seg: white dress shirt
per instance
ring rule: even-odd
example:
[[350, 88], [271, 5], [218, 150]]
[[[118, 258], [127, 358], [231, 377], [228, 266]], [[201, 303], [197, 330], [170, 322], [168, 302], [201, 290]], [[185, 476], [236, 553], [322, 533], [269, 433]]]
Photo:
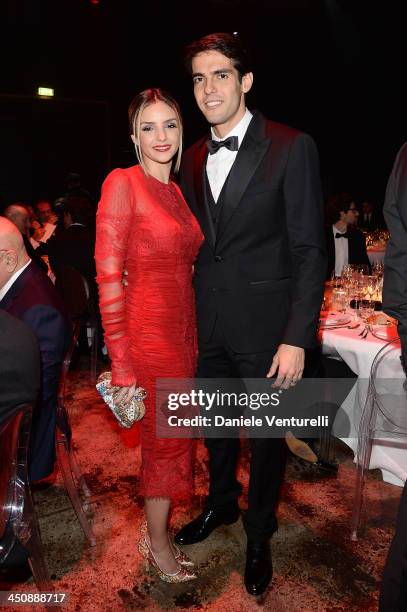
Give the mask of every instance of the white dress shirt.
[[[236, 158], [238, 151], [231, 151], [225, 147], [221, 147], [215, 154], [208, 155], [206, 167], [210, 188], [215, 202], [217, 201], [226, 179]], [[211, 128], [212, 139], [218, 141], [224, 140], [231, 136], [238, 136], [238, 148], [240, 146], [253, 115], [247, 108], [246, 112], [238, 124], [226, 135], [220, 139], [214, 132], [213, 128]]]
[[11, 276], [11, 277], [7, 282], [0, 290], [0, 301], [2, 300], [14, 283], [21, 274], [28, 266], [31, 262], [33, 260], [29, 259], [27, 263], [21, 268]]
[[341, 276], [343, 267], [349, 263], [349, 255], [348, 238], [335, 238], [337, 233], [343, 234], [347, 231], [340, 231], [333, 225], [332, 227], [333, 231], [335, 250], [335, 276]]

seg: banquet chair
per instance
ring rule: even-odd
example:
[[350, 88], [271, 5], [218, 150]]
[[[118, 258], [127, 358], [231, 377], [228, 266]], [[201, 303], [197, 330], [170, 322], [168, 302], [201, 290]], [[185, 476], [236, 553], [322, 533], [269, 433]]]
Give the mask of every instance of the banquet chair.
[[[88, 506], [86, 501], [91, 495], [89, 490], [78, 465], [72, 445], [72, 431], [70, 423], [69, 414], [66, 408], [65, 398], [66, 392], [66, 381], [73, 352], [77, 342], [80, 330], [80, 324], [77, 320], [75, 324], [71, 343], [66, 353], [61, 371], [58, 396], [57, 411], [56, 444], [56, 451], [58, 466], [61, 472], [65, 487], [70, 500], [85, 535], [91, 546], [96, 546], [96, 539], [86, 516], [85, 511]], [[85, 498], [85, 504], [82, 503], [81, 494]]]
[[395, 339], [385, 344], [376, 355], [372, 364], [366, 401], [363, 410], [358, 433], [358, 443], [356, 459], [357, 463], [356, 482], [351, 522], [351, 539], [355, 542], [358, 538], [358, 530], [360, 523], [365, 473], [369, 468], [373, 444], [376, 443], [394, 447], [407, 448], [407, 386], [406, 379], [402, 374], [398, 377], [394, 375], [394, 364], [399, 361], [400, 347], [399, 339]]
[[48, 572], [44, 557], [38, 522], [28, 481], [27, 468], [27, 457], [32, 415], [32, 405], [24, 404], [18, 407], [17, 412], [0, 427], [0, 566], [7, 563], [15, 545], [22, 545], [28, 553], [28, 560], [34, 579], [39, 591], [46, 592], [54, 591]]
[[84, 328], [86, 335], [89, 328], [90, 332], [90, 340], [91, 344], [90, 357], [90, 363], [91, 381], [96, 381], [98, 347], [99, 337], [99, 325], [97, 305], [97, 298], [89, 283], [81, 273], [71, 266], [67, 265], [58, 269], [55, 286], [61, 295], [67, 308], [69, 314], [74, 325], [79, 322], [82, 329]]

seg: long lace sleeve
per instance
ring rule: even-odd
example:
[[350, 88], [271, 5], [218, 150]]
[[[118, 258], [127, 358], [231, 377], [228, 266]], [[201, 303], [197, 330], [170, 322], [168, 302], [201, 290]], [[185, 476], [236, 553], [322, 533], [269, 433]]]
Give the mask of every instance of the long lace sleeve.
[[129, 179], [123, 170], [117, 168], [107, 176], [102, 188], [102, 194], [97, 213], [95, 255], [99, 293], [100, 308], [105, 336], [105, 341], [112, 364], [112, 383], [119, 386], [128, 386], [136, 382], [136, 376], [131, 363], [129, 347], [130, 342], [127, 326], [125, 302], [125, 290], [122, 283], [122, 274], [126, 257], [129, 234], [132, 227], [132, 208], [134, 204], [134, 197]]

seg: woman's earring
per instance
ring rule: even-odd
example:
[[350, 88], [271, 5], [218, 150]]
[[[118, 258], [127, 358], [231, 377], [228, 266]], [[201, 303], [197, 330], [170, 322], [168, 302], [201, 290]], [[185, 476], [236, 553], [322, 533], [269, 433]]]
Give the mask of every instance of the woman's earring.
[[139, 144], [135, 136], [134, 135], [133, 133], [131, 136], [131, 139], [134, 145], [136, 152], [137, 153], [139, 149]]

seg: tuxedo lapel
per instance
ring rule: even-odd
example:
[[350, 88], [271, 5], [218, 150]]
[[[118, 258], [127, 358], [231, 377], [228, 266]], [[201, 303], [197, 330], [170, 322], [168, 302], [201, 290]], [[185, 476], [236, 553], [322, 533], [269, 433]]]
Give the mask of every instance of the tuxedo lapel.
[[358, 246], [353, 233], [351, 230], [348, 230], [349, 237], [348, 240], [348, 257], [349, 263], [360, 263], [361, 260], [359, 251], [357, 247]]
[[204, 139], [197, 147], [194, 153], [193, 175], [194, 185], [194, 189], [197, 205], [197, 213], [202, 230], [209, 245], [213, 248], [215, 243], [215, 231], [212, 222], [208, 203], [206, 200], [204, 191], [205, 169], [205, 165], [207, 154], [206, 140]]
[[217, 244], [223, 233], [233, 214], [241, 202], [242, 197], [259, 165], [270, 146], [271, 140], [266, 134], [266, 122], [262, 114], [256, 113], [251, 121], [239, 150], [235, 161], [228, 176], [225, 188], [224, 201], [220, 215], [219, 224], [217, 235]]

